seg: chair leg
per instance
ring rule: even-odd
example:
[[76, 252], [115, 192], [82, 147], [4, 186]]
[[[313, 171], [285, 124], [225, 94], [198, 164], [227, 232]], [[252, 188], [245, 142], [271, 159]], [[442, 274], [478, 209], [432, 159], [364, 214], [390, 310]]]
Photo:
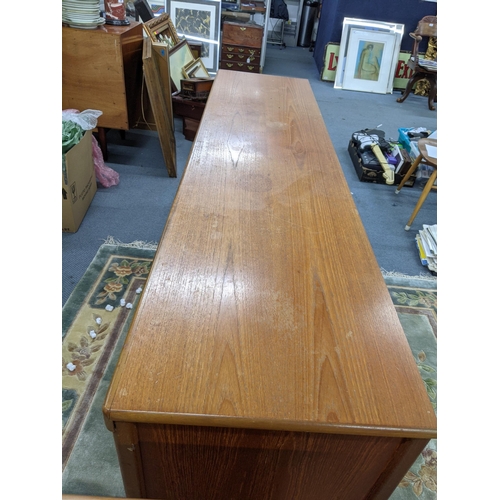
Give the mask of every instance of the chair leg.
[[428, 194], [432, 188], [437, 177], [437, 169], [436, 167], [428, 180], [420, 197], [414, 209], [412, 214], [405, 227], [405, 229], [407, 232], [410, 228], [413, 222]]
[[426, 77], [421, 73], [415, 73], [409, 81], [403, 94], [402, 97], [398, 98], [396, 102], [401, 103], [405, 101], [405, 100], [411, 92], [413, 87], [416, 82]]
[[434, 104], [437, 92], [437, 79], [434, 75], [434, 77], [429, 77], [428, 80], [430, 84], [430, 87], [428, 95], [428, 106], [430, 110], [435, 110], [435, 108]]
[[394, 193], [398, 194], [402, 188], [409, 179], [415, 170], [416, 170], [422, 159], [422, 155], [420, 154], [415, 160], [412, 164], [410, 168], [405, 175]]

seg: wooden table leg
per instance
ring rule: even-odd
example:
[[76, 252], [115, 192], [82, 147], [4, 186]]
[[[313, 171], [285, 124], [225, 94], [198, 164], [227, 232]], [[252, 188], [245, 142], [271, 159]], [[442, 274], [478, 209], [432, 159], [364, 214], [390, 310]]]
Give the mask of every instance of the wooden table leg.
[[98, 137], [97, 137], [103, 156], [104, 161], [106, 161], [108, 157], [107, 150], [107, 146], [106, 135], [107, 129], [102, 127], [97, 127], [98, 133]]

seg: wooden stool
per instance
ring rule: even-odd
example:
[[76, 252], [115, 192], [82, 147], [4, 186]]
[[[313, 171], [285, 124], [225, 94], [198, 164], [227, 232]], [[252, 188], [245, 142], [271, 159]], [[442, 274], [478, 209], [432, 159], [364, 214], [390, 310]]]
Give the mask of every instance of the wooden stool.
[[427, 145], [432, 146], [437, 148], [437, 140], [431, 139], [420, 139], [417, 144], [419, 152], [419, 156], [415, 160], [395, 191], [398, 195], [403, 186], [418, 167], [420, 163], [431, 166], [434, 169], [426, 184], [420, 197], [405, 227], [405, 230], [408, 231], [427, 196], [431, 189], [438, 189], [434, 184], [437, 177], [437, 158], [430, 157], [427, 151]]

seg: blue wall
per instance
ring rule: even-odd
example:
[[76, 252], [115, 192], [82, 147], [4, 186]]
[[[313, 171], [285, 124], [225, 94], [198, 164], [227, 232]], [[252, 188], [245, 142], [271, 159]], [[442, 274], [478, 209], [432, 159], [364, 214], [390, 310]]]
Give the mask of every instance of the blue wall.
[[323, 0], [313, 56], [321, 74], [324, 63], [324, 53], [325, 47], [329, 42], [340, 43], [341, 39], [343, 22], [345, 17], [397, 23], [404, 24], [405, 28], [401, 46], [401, 51], [412, 51], [413, 41], [408, 34], [415, 29], [420, 19], [427, 15], [437, 15], [437, 3], [418, 0]]

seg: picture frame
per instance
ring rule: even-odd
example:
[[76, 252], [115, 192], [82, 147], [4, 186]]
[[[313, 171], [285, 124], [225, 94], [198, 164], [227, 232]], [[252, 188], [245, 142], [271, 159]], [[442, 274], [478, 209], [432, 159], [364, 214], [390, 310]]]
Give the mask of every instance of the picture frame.
[[384, 32], [373, 32], [369, 30], [359, 29], [352, 29], [350, 33], [349, 44], [345, 65], [343, 84], [343, 88], [347, 90], [353, 90], [384, 94], [387, 93], [389, 81], [393, 75], [391, 71], [394, 51], [395, 37], [394, 33]]
[[170, 77], [171, 81], [172, 93], [179, 91], [181, 88], [181, 79], [184, 79], [183, 68], [188, 65], [192, 64], [195, 60], [187, 40], [185, 38], [172, 48], [170, 49], [169, 56]]
[[163, 156], [167, 169], [169, 177], [177, 177], [176, 156], [175, 126], [173, 117], [172, 96], [169, 90], [169, 84], [170, 78], [169, 71], [169, 49], [168, 45], [161, 43], [153, 43], [149, 37], [144, 38], [142, 58], [145, 81], [149, 98], [153, 112], [153, 114]]
[[197, 58], [192, 62], [183, 67], [182, 72], [184, 79], [199, 78], [210, 78], [210, 75], [207, 70], [201, 58]]
[[[404, 28], [404, 24], [351, 18], [344, 18], [335, 79], [334, 88], [341, 89], [383, 93], [392, 93], [394, 76], [398, 60]], [[378, 85], [357, 81], [353, 83], [354, 68], [353, 63], [360, 55], [360, 42], [364, 42], [361, 47], [368, 46], [372, 41], [375, 45], [381, 43], [385, 46], [376, 46], [385, 52], [384, 65], [380, 69]], [[352, 30], [356, 32], [351, 41], [351, 34]], [[347, 76], [347, 86], [343, 84]], [[387, 33], [391, 36], [380, 36]], [[385, 88], [382, 83], [382, 75]]]
[[167, 43], [172, 47], [179, 43], [181, 41], [170, 17], [168, 13], [164, 13], [142, 24], [147, 36], [151, 39], [152, 42], [159, 43]]
[[202, 49], [201, 58], [205, 67], [210, 74], [216, 74], [218, 69], [219, 61], [220, 39], [221, 11], [221, 0], [166, 0], [167, 10], [174, 26], [179, 36], [184, 37], [188, 40], [202, 43]]

